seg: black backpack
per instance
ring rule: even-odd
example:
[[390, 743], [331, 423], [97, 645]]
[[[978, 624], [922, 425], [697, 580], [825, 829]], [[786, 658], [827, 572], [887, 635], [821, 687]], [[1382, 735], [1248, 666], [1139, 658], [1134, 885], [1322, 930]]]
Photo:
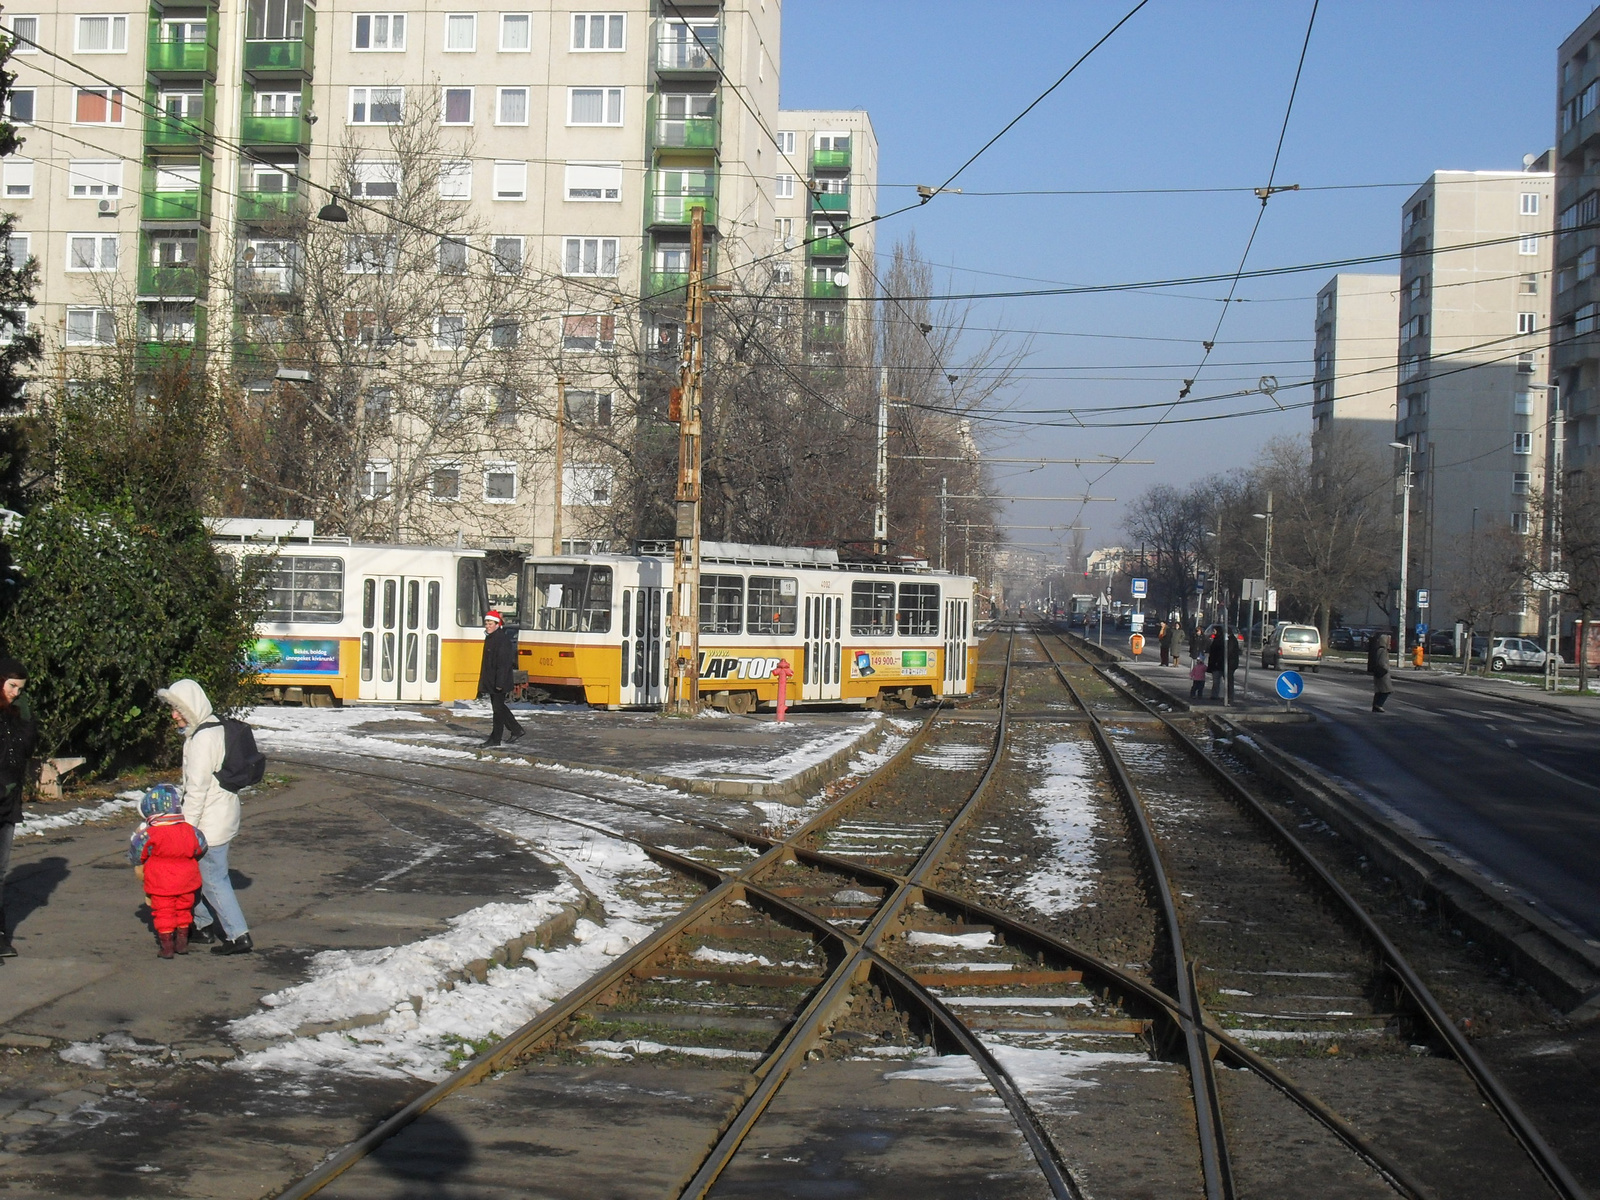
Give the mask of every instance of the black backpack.
[[260, 783], [264, 776], [267, 759], [258, 749], [250, 726], [244, 721], [228, 717], [219, 717], [198, 727], [202, 729], [219, 725], [224, 731], [225, 751], [222, 766], [213, 775], [223, 790], [236, 793], [247, 787]]

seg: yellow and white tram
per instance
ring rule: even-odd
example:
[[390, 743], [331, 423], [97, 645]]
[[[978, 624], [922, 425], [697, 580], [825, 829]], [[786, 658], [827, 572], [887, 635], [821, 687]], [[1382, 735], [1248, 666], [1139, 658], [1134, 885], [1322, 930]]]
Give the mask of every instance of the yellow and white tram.
[[[921, 697], [970, 695], [977, 652], [971, 641], [974, 579], [905, 564], [841, 562], [834, 551], [703, 542], [699, 598], [700, 696], [715, 705], [740, 713], [777, 701], [777, 662], [786, 659], [794, 673], [788, 685], [788, 703], [913, 704]], [[519, 663], [530, 683], [610, 708], [655, 707], [670, 696], [673, 561], [669, 554], [530, 556], [525, 560], [519, 596]]]

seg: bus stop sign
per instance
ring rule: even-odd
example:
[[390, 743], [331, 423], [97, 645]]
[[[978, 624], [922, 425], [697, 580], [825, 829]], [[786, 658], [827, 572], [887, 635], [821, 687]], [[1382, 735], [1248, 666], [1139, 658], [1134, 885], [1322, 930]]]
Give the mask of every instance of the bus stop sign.
[[1135, 598], [1145, 598], [1148, 594], [1148, 580], [1144, 578], [1135, 578], [1131, 580], [1131, 595]]

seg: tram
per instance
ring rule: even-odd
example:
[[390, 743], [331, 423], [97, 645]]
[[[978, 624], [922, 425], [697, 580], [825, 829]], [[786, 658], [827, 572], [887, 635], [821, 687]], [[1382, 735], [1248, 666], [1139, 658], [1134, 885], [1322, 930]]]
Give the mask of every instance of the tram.
[[[788, 684], [789, 704], [914, 705], [922, 697], [971, 695], [977, 652], [972, 640], [974, 580], [917, 565], [842, 561], [830, 550], [702, 542], [699, 594], [701, 700], [731, 712], [745, 713], [777, 701], [777, 663], [786, 659], [794, 673]], [[606, 708], [655, 708], [671, 697], [671, 624], [674, 567], [670, 548], [659, 553], [530, 556], [524, 561], [519, 598], [519, 665], [532, 685]]]
[[494, 603], [513, 600], [521, 556], [479, 549], [354, 543], [346, 538], [316, 537], [309, 522], [221, 519], [209, 522], [214, 547], [236, 559], [267, 558], [265, 610], [250, 658], [271, 699], [321, 706], [354, 701], [445, 702], [476, 697], [482, 653], [484, 612]]

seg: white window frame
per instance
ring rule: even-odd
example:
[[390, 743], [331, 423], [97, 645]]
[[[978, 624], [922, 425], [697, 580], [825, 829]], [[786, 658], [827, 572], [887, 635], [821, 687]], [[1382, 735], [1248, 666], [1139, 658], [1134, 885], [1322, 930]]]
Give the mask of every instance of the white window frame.
[[[570, 425], [581, 427], [605, 428], [612, 425], [615, 414], [615, 394], [614, 390], [580, 389], [568, 388], [566, 392], [566, 410], [563, 415]], [[587, 406], [585, 412], [575, 415], [573, 410], [575, 401]]]
[[[475, 111], [475, 88], [470, 87], [446, 87], [441, 89], [440, 98], [440, 125], [453, 127], [470, 126], [474, 123]], [[467, 98], [467, 117], [463, 120], [451, 120], [448, 116], [449, 97], [454, 93], [464, 93]]]
[[[517, 500], [519, 482], [517, 464], [509, 461], [490, 461], [483, 464], [482, 475], [483, 499], [486, 504], [514, 504]], [[490, 496], [490, 475], [509, 475], [511, 482], [511, 494], [507, 496]]]
[[[467, 274], [470, 269], [470, 240], [464, 236], [443, 236], [438, 239], [435, 257], [436, 272], [442, 275], [458, 276]], [[444, 260], [444, 249], [448, 245], [459, 247], [461, 254], [460, 270], [447, 269]]]
[[[614, 353], [616, 348], [616, 317], [614, 313], [579, 310], [563, 312], [561, 335], [563, 349], [575, 353]], [[590, 347], [571, 346], [567, 345], [567, 337], [580, 335], [569, 335], [567, 322], [575, 318], [587, 318], [595, 321], [596, 331], [593, 339], [594, 345]], [[603, 340], [603, 333], [607, 320], [611, 323], [611, 341]]]
[[493, 199], [497, 201], [512, 202], [522, 202], [528, 199], [528, 162], [521, 160], [496, 160], [493, 165]]
[[791, 199], [796, 196], [797, 176], [787, 173], [778, 173], [775, 177], [775, 190], [774, 194], [776, 199]]
[[[129, 17], [125, 15], [101, 14], [86, 14], [75, 17], [74, 38], [74, 46], [76, 54], [101, 54], [126, 53], [128, 48]], [[87, 22], [107, 21], [107, 34], [108, 48], [91, 49], [85, 46], [83, 32]], [[120, 37], [121, 46], [117, 45]]]
[[1530, 493], [1531, 487], [1531, 472], [1514, 472], [1512, 480], [1512, 494], [1517, 495], [1525, 495]]
[[382, 234], [357, 234], [345, 234], [344, 255], [344, 273], [348, 275], [392, 275], [397, 273], [399, 262], [399, 246], [396, 238]]
[[[297, 90], [281, 90], [273, 89], [257, 91], [253, 94], [251, 108], [253, 115], [271, 117], [301, 116], [304, 92]], [[175, 95], [180, 93], [163, 93], [163, 99], [168, 95]], [[182, 94], [204, 94], [190, 92]]]
[[[7, 267], [16, 270], [24, 266], [32, 255], [31, 246], [31, 233], [13, 231], [5, 245], [0, 247], [0, 252]], [[18, 244], [19, 254], [12, 254], [13, 244]]]
[[[433, 323], [432, 344], [435, 350], [458, 350], [465, 347], [467, 339], [467, 313], [463, 310], [445, 310], [435, 315]], [[446, 332], [446, 322], [459, 319], [459, 327], [452, 327], [450, 331]]]
[[[393, 464], [391, 460], [380, 458], [371, 458], [364, 463], [359, 485], [359, 491], [362, 498], [369, 500], [380, 500], [389, 498], [393, 492]], [[380, 474], [383, 480], [381, 492], [376, 482]]]
[[[357, 12], [351, 14], [351, 50], [358, 53], [402, 53], [406, 50], [407, 24], [407, 14], [403, 12]], [[379, 46], [373, 44], [379, 21], [383, 22], [383, 36], [386, 44]], [[367, 21], [367, 40], [369, 44], [364, 46], [360, 44], [361, 26], [362, 21]], [[398, 22], [398, 40], [394, 36]]]
[[1518, 254], [1524, 256], [1534, 256], [1540, 253], [1541, 234], [1523, 235], [1518, 242]]
[[[621, 239], [613, 237], [585, 236], [576, 236], [562, 238], [562, 275], [569, 277], [614, 278], [619, 275], [621, 257], [620, 253]], [[584, 270], [586, 243], [593, 243], [595, 271]], [[612, 270], [606, 270], [608, 244]], [[568, 263], [576, 261], [577, 266], [569, 270]]]
[[[126, 124], [128, 106], [126, 90], [118, 87], [74, 87], [72, 91], [72, 101], [71, 124], [99, 128], [119, 128]], [[85, 94], [104, 95], [109, 111], [114, 107], [119, 116], [118, 120], [104, 121], [84, 121], [79, 119], [79, 98]], [[112, 102], [113, 93], [118, 98], [114, 106]]]
[[[71, 273], [96, 273], [113, 272], [117, 269], [120, 257], [119, 239], [115, 233], [73, 232], [66, 235], [65, 270]], [[76, 256], [80, 243], [88, 242], [89, 265], [81, 265]]]
[[[529, 12], [504, 12], [500, 14], [498, 49], [500, 53], [531, 53], [532, 47], [533, 13]], [[507, 46], [507, 30], [520, 20], [527, 32], [527, 44], [520, 46]]]
[[[33, 87], [13, 87], [7, 96], [5, 110], [6, 119], [15, 125], [34, 125], [37, 119], [38, 89]], [[16, 99], [25, 94], [29, 99], [29, 115], [25, 118], [19, 117], [15, 111]]]
[[[496, 126], [525, 126], [529, 124], [531, 109], [531, 88], [524, 86], [512, 86], [508, 87], [497, 87], [494, 120]], [[523, 116], [521, 120], [506, 120], [505, 115], [505, 102], [510, 93], [521, 93], [522, 97]]]
[[779, 131], [776, 135], [776, 146], [780, 155], [792, 156], [796, 153], [797, 141], [797, 133], [793, 131]]
[[6, 157], [0, 164], [0, 192], [6, 200], [34, 197], [35, 163], [32, 158]]
[[[34, 43], [39, 42], [39, 16], [22, 14], [14, 15], [7, 14], [0, 25], [6, 32], [15, 36], [19, 33]], [[12, 52], [14, 55], [39, 53], [37, 46], [28, 44], [18, 40]], [[32, 22], [30, 26], [21, 31], [17, 29], [18, 22]]]
[[470, 201], [472, 196], [473, 162], [469, 159], [445, 159], [440, 161], [436, 177], [436, 185], [440, 199], [450, 201]]
[[[348, 181], [351, 198], [367, 200], [396, 200], [403, 185], [402, 165], [398, 159], [357, 159], [351, 164], [352, 174]], [[374, 187], [385, 188], [393, 186], [393, 194], [386, 194], [381, 191], [372, 191]]]
[[781, 285], [793, 284], [793, 265], [786, 262], [779, 262], [773, 265], [772, 275], [773, 283]]
[[68, 160], [68, 194], [70, 198], [99, 199], [113, 199], [121, 197], [123, 162], [118, 160]]
[[[568, 463], [563, 466], [563, 489], [562, 498], [564, 507], [610, 507], [615, 495], [616, 470], [611, 465], [600, 463]], [[604, 499], [598, 498], [596, 494], [603, 485]]]
[[[526, 239], [520, 235], [496, 235], [490, 238], [490, 251], [493, 274], [505, 276], [514, 276], [522, 274], [526, 268]], [[507, 264], [512, 260], [507, 256], [512, 247], [513, 242], [515, 253], [515, 267], [508, 269]]]
[[[405, 107], [405, 87], [386, 86], [374, 86], [350, 87], [348, 91], [347, 124], [352, 125], [389, 127], [403, 123]], [[378, 92], [390, 92], [398, 94], [398, 112], [394, 121], [378, 121], [370, 119], [375, 106], [373, 95]], [[361, 118], [357, 117], [358, 105], [361, 111]]]
[[1519, 335], [1533, 334], [1537, 332], [1537, 314], [1532, 312], [1518, 312], [1517, 317], [1518, 327], [1517, 331]]
[[[585, 11], [572, 13], [569, 29], [569, 51], [576, 53], [616, 53], [626, 51], [626, 13], [614, 11]], [[593, 46], [591, 36], [596, 19], [600, 22], [605, 45]], [[620, 35], [616, 44], [612, 44], [612, 35], [620, 26]], [[591, 44], [579, 45], [579, 28], [583, 29], [582, 40]]]
[[1519, 456], [1532, 454], [1532, 431], [1523, 431], [1513, 433], [1513, 454]]
[[[428, 473], [427, 492], [430, 501], [440, 503], [458, 503], [461, 499], [461, 488], [463, 473], [462, 464], [456, 459], [430, 461]], [[433, 482], [440, 471], [452, 471], [455, 475], [456, 487], [453, 495], [439, 495]]]
[[[66, 311], [65, 344], [71, 346], [110, 346], [116, 344], [115, 314], [112, 309], [96, 306], [68, 306]], [[90, 338], [75, 337], [73, 331], [73, 316], [84, 314], [94, 314], [94, 333]], [[103, 335], [109, 330], [109, 338]]]
[[[570, 127], [601, 128], [616, 128], [625, 125], [626, 113], [625, 89], [620, 87], [574, 87], [567, 87], [567, 101], [566, 124]], [[576, 120], [574, 116], [575, 99], [579, 93], [601, 93], [602, 120], [593, 122]], [[613, 99], [615, 119], [607, 119], [613, 114]]]
[[1525, 511], [1511, 513], [1511, 529], [1513, 533], [1525, 535], [1531, 532], [1531, 525], [1530, 514]]
[[[565, 164], [564, 197], [566, 201], [578, 203], [621, 203], [623, 176], [623, 164], [619, 161], [570, 161]], [[574, 195], [575, 191], [595, 191], [598, 195]]]
[[[476, 13], [445, 13], [444, 18], [444, 34], [441, 50], [446, 53], [473, 53], [476, 49]], [[471, 32], [470, 45], [463, 47], [453, 47], [449, 45], [452, 22], [465, 21], [467, 27]]]
[[775, 242], [784, 249], [793, 249], [795, 244], [794, 235], [794, 218], [786, 217], [781, 217], [775, 219]]
[[1532, 393], [1528, 391], [1519, 391], [1514, 394], [1513, 409], [1513, 414], [1521, 416], [1533, 416], [1533, 402]]
[[1540, 208], [1540, 195], [1536, 193], [1520, 193], [1520, 215], [1538, 215]]

